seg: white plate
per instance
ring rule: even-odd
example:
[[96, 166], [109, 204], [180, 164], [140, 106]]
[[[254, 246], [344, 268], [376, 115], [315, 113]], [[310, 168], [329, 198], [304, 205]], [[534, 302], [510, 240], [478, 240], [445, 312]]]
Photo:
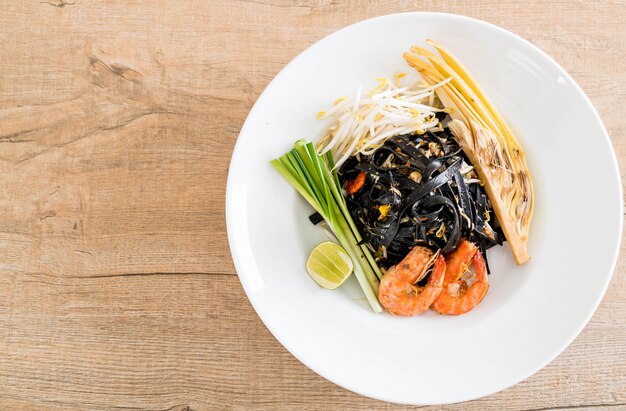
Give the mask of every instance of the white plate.
[[[312, 45], [285, 67], [262, 93], [243, 126], [233, 154], [228, 177], [226, 205], [228, 234], [234, 263], [249, 300], [268, 329], [294, 356], [323, 377], [352, 391], [381, 400], [410, 404], [434, 404], [458, 402], [478, 398], [514, 385], [545, 366], [569, 345], [589, 320], [605, 292], [616, 263], [622, 228], [622, 200], [618, 166], [606, 131], [592, 105], [573, 79], [547, 55], [516, 35], [488, 23], [456, 15], [429, 13], [409, 13], [379, 17], [347, 27]], [[536, 190], [536, 210], [528, 249], [533, 259], [524, 266], [516, 267], [507, 247], [490, 250], [491, 288], [483, 302], [472, 312], [455, 318], [430, 314], [402, 319], [385, 314], [373, 314], [353, 277], [336, 292], [319, 288], [306, 273], [305, 262], [310, 250], [325, 237], [306, 218], [313, 211], [268, 163], [290, 149], [297, 138], [315, 140], [324, 129], [314, 116], [338, 97], [355, 92], [361, 81], [366, 89], [375, 84], [374, 78], [409, 69], [400, 55], [413, 44], [423, 44], [425, 38], [435, 38], [460, 58], [511, 124], [526, 151]]]

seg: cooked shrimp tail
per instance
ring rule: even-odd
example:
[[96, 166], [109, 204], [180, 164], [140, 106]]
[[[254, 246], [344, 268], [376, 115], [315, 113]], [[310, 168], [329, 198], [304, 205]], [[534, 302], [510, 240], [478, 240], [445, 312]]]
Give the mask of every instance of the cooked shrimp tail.
[[465, 313], [471, 310], [479, 304], [486, 294], [489, 288], [485, 259], [481, 255], [478, 251], [474, 253], [472, 260], [476, 278], [474, 283], [468, 288], [464, 289], [465, 283], [461, 280], [456, 281], [444, 284], [442, 292], [432, 305], [433, 309], [441, 314], [456, 315]]
[[444, 282], [446, 284], [456, 282], [468, 270], [472, 260], [472, 258], [478, 250], [477, 245], [467, 240], [462, 240], [458, 245], [455, 251], [448, 255], [446, 259], [446, 272]]
[[[434, 255], [429, 249], [417, 246], [397, 265], [390, 268], [383, 277], [379, 289], [379, 300], [382, 306], [393, 315], [408, 316], [416, 315], [425, 312], [442, 292], [446, 264], [443, 256], [439, 255], [433, 259]], [[423, 288], [414, 284], [423, 277], [432, 264], [433, 268], [428, 282]]]

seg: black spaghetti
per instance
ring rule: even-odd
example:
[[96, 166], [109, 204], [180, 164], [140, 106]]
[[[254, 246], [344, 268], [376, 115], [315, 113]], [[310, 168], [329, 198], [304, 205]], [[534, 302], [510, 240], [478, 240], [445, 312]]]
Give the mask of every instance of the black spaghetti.
[[388, 140], [370, 156], [356, 155], [345, 162], [340, 169], [339, 176], [345, 190], [348, 209], [364, 238], [363, 243], [369, 244], [379, 265], [387, 268], [401, 261], [413, 247], [418, 245], [440, 250], [445, 254], [453, 251], [462, 238], [476, 243], [485, 257], [485, 250], [497, 244], [501, 245], [504, 238], [480, 181], [455, 139], [446, 128], [441, 131], [397, 136]]

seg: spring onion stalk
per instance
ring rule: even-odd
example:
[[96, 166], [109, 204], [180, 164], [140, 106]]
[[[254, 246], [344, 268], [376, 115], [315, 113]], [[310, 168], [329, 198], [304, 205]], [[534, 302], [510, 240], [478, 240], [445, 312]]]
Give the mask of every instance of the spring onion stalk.
[[337, 175], [331, 154], [318, 155], [312, 143], [298, 140], [295, 144], [293, 149], [277, 159], [271, 161], [272, 165], [324, 219], [339, 242], [353, 261], [355, 276], [373, 310], [377, 312], [383, 311], [377, 299], [379, 281], [382, 275], [367, 246], [358, 244], [362, 239], [348, 211]]

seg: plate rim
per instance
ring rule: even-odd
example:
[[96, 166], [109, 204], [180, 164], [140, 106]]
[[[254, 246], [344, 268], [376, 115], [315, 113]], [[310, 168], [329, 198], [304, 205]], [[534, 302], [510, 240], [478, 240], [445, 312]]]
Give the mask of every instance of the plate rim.
[[378, 20], [391, 20], [401, 17], [421, 17], [436, 16], [446, 18], [464, 20], [474, 24], [482, 25], [521, 42], [550, 62], [565, 79], [569, 80], [599, 126], [612, 158], [612, 164], [616, 179], [619, 208], [623, 210], [623, 190], [617, 157], [608, 132], [599, 114], [588, 96], [570, 74], [553, 58], [534, 44], [513, 32], [490, 22], [460, 14], [428, 11], [414, 11], [381, 15], [358, 21], [342, 27], [326, 35], [305, 48], [293, 58], [276, 74], [259, 95], [249, 112], [240, 130], [230, 158], [226, 187], [225, 210], [228, 242], [234, 266], [247, 298], [263, 324], [277, 341], [293, 356], [308, 368], [323, 378], [343, 388], [365, 397], [402, 405], [438, 405], [459, 403], [486, 397], [514, 386], [531, 377], [548, 365], [568, 347], [569, 347], [591, 320], [604, 296], [614, 275], [620, 251], [623, 228], [623, 213], [619, 213], [619, 228], [616, 240], [611, 265], [612, 269], [596, 298], [590, 311], [574, 332], [566, 338], [562, 344], [541, 362], [527, 375], [514, 378], [510, 381], [496, 385], [491, 389], [477, 395], [469, 395], [457, 397], [445, 402], [408, 403], [362, 391], [351, 384], [340, 383], [310, 362], [305, 360], [298, 355], [280, 339], [266, 321], [251, 296], [250, 287], [242, 273], [243, 269], [233, 232], [232, 181], [231, 177], [238, 154], [241, 150], [241, 135], [247, 132], [253, 115], [263, 101], [269, 97], [267, 93], [280, 75], [302, 58], [327, 42], [333, 37], [358, 25]]

